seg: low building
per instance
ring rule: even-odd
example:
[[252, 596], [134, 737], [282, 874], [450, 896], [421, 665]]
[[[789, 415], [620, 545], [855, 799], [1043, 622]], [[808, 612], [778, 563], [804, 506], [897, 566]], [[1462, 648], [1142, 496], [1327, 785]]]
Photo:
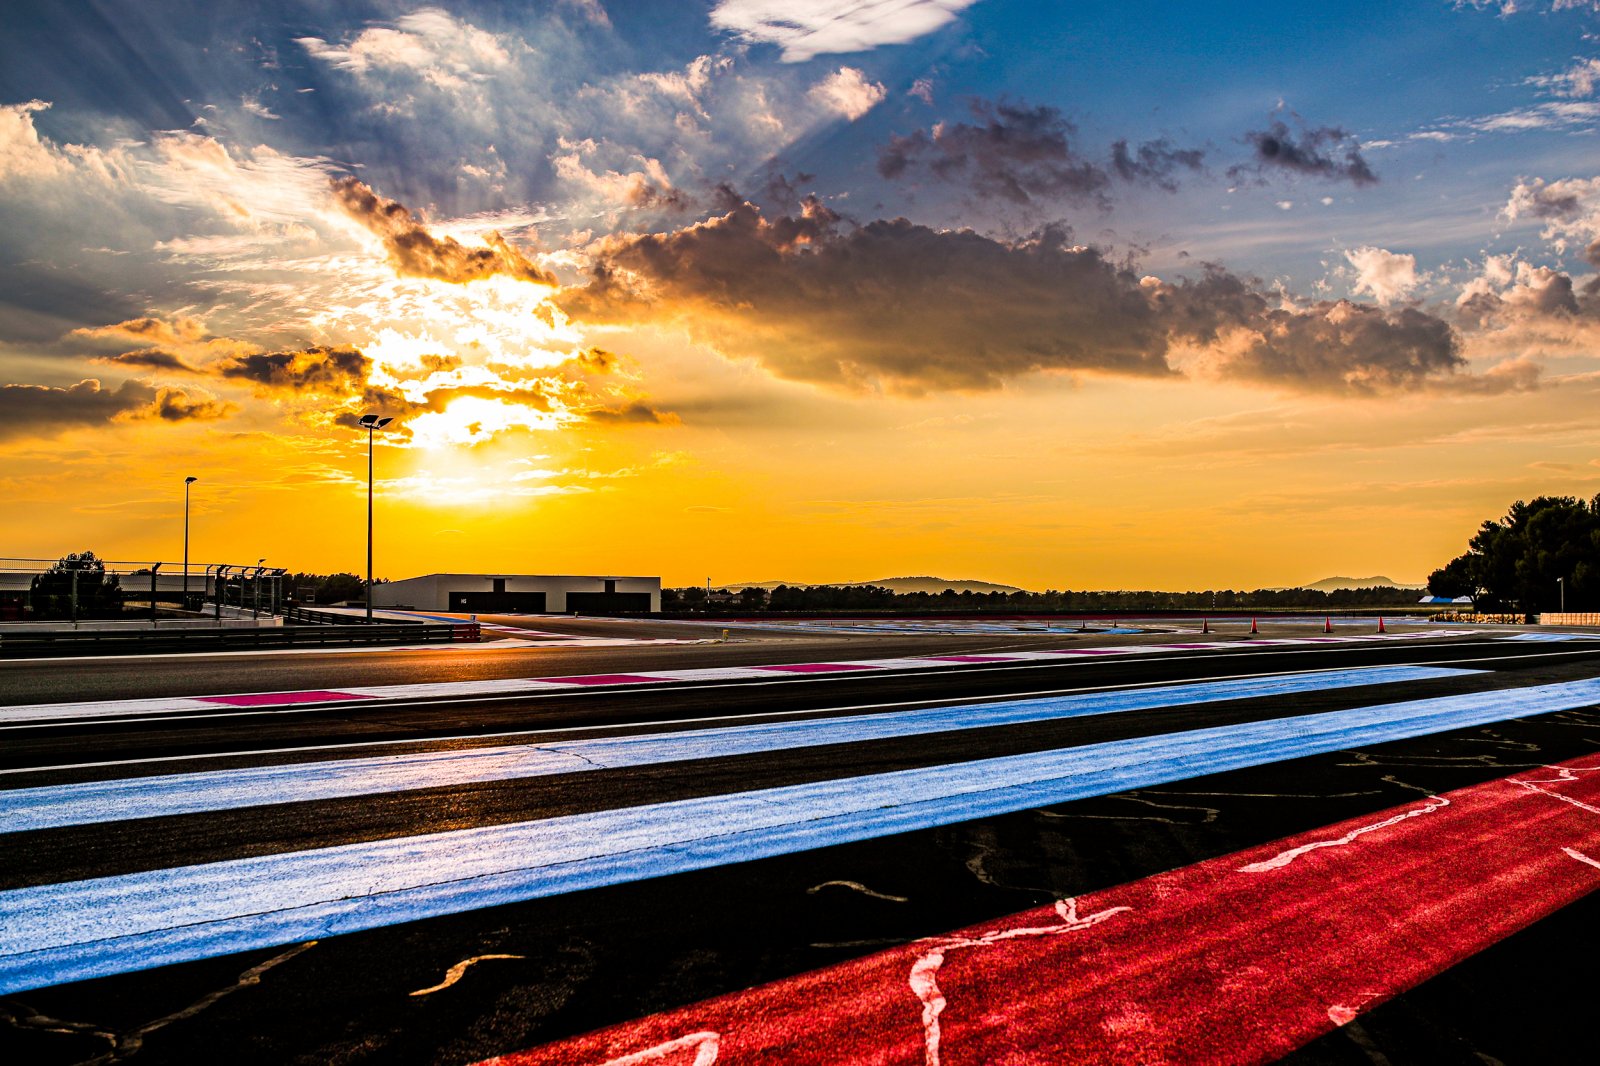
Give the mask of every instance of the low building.
[[374, 606], [484, 614], [497, 612], [606, 614], [621, 612], [655, 612], [661, 609], [661, 578], [559, 575], [432, 574], [375, 585], [372, 591]]

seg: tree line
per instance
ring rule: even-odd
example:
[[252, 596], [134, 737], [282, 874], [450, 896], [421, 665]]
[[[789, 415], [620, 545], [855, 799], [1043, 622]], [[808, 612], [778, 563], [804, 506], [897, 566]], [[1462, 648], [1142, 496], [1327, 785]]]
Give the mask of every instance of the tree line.
[[1557, 611], [1564, 604], [1568, 611], [1600, 610], [1600, 495], [1587, 501], [1575, 497], [1541, 496], [1529, 501], [1516, 501], [1503, 518], [1484, 521], [1468, 543], [1467, 551], [1429, 575], [1428, 588], [1435, 596], [1472, 596], [1478, 611], [1532, 614]]
[[1145, 590], [1089, 591], [1062, 590], [1002, 592], [955, 591], [898, 593], [883, 586], [778, 586], [770, 591], [750, 586], [736, 595], [708, 598], [704, 587], [663, 589], [662, 611], [714, 611], [781, 612], [835, 611], [1015, 612], [1024, 613], [1069, 612], [1185, 611], [1261, 609], [1348, 609], [1411, 606], [1420, 598], [1417, 590], [1388, 586], [1326, 591], [1303, 588], [1180, 592]]

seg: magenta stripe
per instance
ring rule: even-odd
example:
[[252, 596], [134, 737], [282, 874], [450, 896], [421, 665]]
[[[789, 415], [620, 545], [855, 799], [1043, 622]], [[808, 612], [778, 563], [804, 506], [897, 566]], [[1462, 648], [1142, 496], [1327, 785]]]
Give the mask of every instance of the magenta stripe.
[[298, 703], [342, 701], [377, 698], [369, 695], [325, 690], [311, 690], [296, 692], [264, 693], [224, 696], [194, 697], [202, 702], [238, 706], [281, 705]]

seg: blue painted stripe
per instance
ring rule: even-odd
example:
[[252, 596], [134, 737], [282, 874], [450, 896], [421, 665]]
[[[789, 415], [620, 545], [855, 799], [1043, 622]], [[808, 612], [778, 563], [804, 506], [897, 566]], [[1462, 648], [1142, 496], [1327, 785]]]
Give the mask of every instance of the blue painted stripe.
[[1376, 706], [943, 766], [237, 860], [0, 892], [0, 994], [734, 863], [956, 823], [1218, 772], [1526, 716], [1590, 706], [1600, 701], [1600, 678], [1582, 681]]
[[862, 715], [534, 745], [524, 744], [111, 780], [19, 789], [0, 793], [0, 832], [17, 832], [74, 825], [386, 793], [450, 785], [506, 780], [965, 730], [1238, 699], [1278, 697], [1356, 687], [1464, 676], [1477, 671], [1423, 667], [1383, 667], [1276, 676]]

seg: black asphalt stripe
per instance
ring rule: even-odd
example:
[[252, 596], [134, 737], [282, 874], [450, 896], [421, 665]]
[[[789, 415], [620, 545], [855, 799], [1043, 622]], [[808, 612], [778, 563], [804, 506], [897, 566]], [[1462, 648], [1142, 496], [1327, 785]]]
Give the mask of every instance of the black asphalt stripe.
[[1321, 713], [1386, 702], [1489, 689], [1492, 674], [1301, 695], [1288, 699], [1253, 699], [1121, 713], [629, 768], [424, 788], [416, 790], [0, 834], [0, 889], [95, 877], [521, 821], [927, 767], [1296, 715]]
[[[1186, 781], [1179, 784], [867, 842], [387, 928], [323, 941], [263, 976], [258, 986], [151, 1037], [139, 1059], [158, 1064], [203, 1061], [225, 1046], [233, 1066], [273, 1063], [462, 1064], [842, 961], [885, 946], [1012, 914], [1064, 896], [1088, 892], [1515, 772], [1522, 767], [1595, 752], [1600, 716], [1553, 715], [1374, 747], [1359, 754], [1334, 753]], [[275, 949], [28, 993], [7, 1000], [55, 1018], [129, 1025], [177, 1011], [212, 989], [230, 986], [246, 968], [283, 954]], [[1506, 977], [1524, 984], [1528, 998], [1574, 983], [1572, 967], [1523, 951]], [[455, 962], [488, 952], [525, 956], [476, 967], [454, 988], [420, 998], [409, 993], [434, 985]], [[908, 901], [897, 903], [822, 883], [848, 880]], [[1574, 1061], [1569, 1052], [1589, 1038], [1571, 1038], [1537, 1061]], [[105, 1047], [65, 1034], [59, 1044], [90, 1048], [80, 1059]], [[908, 990], [907, 1009], [914, 1018], [918, 1005]]]

